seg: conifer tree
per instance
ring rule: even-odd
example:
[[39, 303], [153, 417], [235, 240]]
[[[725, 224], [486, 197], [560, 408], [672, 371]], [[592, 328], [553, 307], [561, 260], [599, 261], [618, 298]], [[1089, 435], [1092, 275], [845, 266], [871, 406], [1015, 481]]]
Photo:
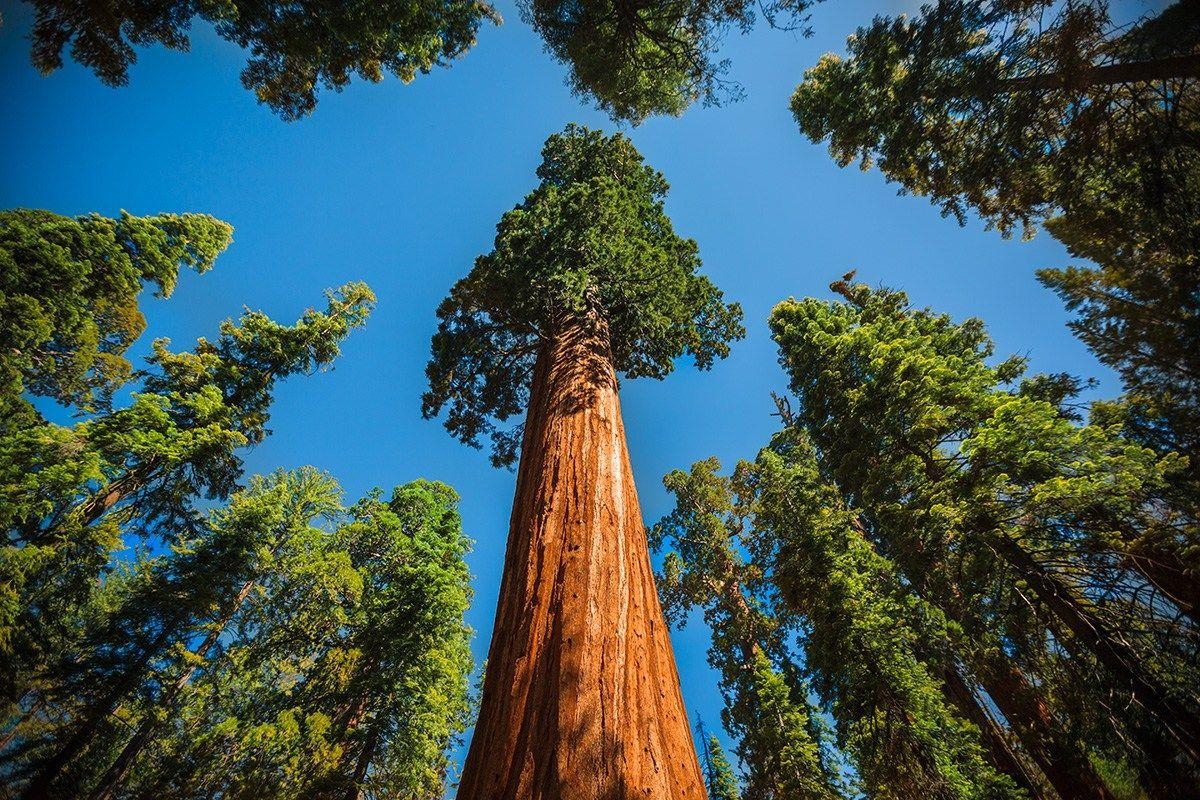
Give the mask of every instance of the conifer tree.
[[83, 412], [107, 408], [113, 392], [132, 379], [132, 367], [124, 354], [145, 329], [145, 319], [137, 304], [144, 286], [154, 285], [157, 297], [170, 297], [182, 266], [204, 273], [229, 243], [233, 229], [222, 221], [200, 214], [163, 214], [139, 218], [123, 212], [118, 220], [94, 214], [73, 219], [45, 211], [17, 209], [0, 213], [0, 431], [11, 432], [37, 422], [38, 415], [22, 395], [44, 396]]
[[[668, 184], [646, 165], [627, 139], [571, 126], [545, 143], [537, 188], [500, 219], [493, 251], [481, 257], [440, 308], [423, 410], [430, 417], [447, 407], [446, 429], [469, 445], [490, 434], [494, 463], [511, 464], [521, 454], [506, 560], [481, 707], [458, 795], [462, 798], [663, 798], [700, 798], [704, 789], [667, 633], [653, 585], [644, 530], [627, 454], [617, 395], [617, 376], [664, 378], [685, 353], [705, 369], [742, 333], [739, 307], [727, 305], [699, 268], [696, 244], [676, 235], [662, 207]], [[525, 409], [524, 428], [500, 427]]]
[[[755, 464], [741, 464], [733, 480], [718, 478], [716, 461], [699, 462], [688, 476], [676, 472], [669, 479], [678, 501], [669, 524], [677, 529], [674, 539], [696, 549], [722, 552], [705, 530], [737, 531], [753, 556], [752, 569], [770, 578], [781, 613], [791, 614], [802, 631], [803, 661], [816, 689], [836, 721], [839, 746], [848, 754], [864, 791], [873, 796], [904, 798], [1024, 798], [1016, 784], [986, 762], [978, 729], [952, 711], [942, 693], [939, 665], [947, 645], [946, 620], [906, 592], [887, 561], [874, 552], [854, 529], [853, 515], [839, 508], [836, 496], [820, 483], [808, 452], [781, 435], [776, 450], [764, 450]], [[786, 755], [814, 745], [811, 725], [797, 724], [771, 704], [772, 694], [759, 686], [760, 702], [772, 712], [762, 714], [753, 735], [776, 750], [774, 769], [793, 767]], [[794, 772], [773, 792], [759, 779], [763, 797], [838, 797], [838, 782], [810, 758], [809, 776]], [[714, 650], [730, 646], [714, 628]]]
[[[257, 481], [215, 517], [209, 533], [177, 548], [178, 556], [161, 559], [84, 641], [78, 655], [66, 653], [54, 690], [64, 724], [26, 760], [27, 785], [21, 797], [31, 800], [58, 796], [65, 792], [59, 782], [79, 788], [78, 776], [67, 778], [71, 770], [87, 769], [77, 759], [115, 731], [112, 717], [122, 705], [157, 703], [169, 710], [198, 668], [211, 654], [229, 625], [291, 538], [308, 527], [317, 516], [337, 510], [337, 484], [312, 470]], [[149, 714], [133, 724], [134, 732], [126, 743], [118, 743], [117, 771], [102, 777], [101, 796], [109, 795], [156, 727], [157, 719]], [[142, 692], [157, 692], [157, 697], [137, 697]]]
[[[1165, 454], [1187, 455], [1191, 467], [1174, 475], [1162, 501], [1174, 507], [1192, 539], [1200, 527], [1200, 457], [1195, 436], [1200, 415], [1200, 321], [1200, 46], [1200, 6], [1182, 1], [1146, 14], [1131, 25], [1114, 23], [1108, 0], [1018, 3], [971, 0], [930, 4], [913, 20], [879, 18], [849, 40], [849, 58], [827, 55], [809, 71], [791, 99], [802, 132], [815, 142], [825, 140], [838, 163], [878, 164], [884, 175], [914, 194], [925, 195], [961, 221], [971, 209], [1006, 234], [1021, 226], [1029, 235], [1040, 222], [1083, 263], [1038, 271], [1041, 282], [1061, 296], [1073, 317], [1070, 327], [1101, 361], [1120, 374], [1127, 396], [1107, 410], [1120, 417], [1128, 436]], [[1162, 562], [1179, 600], [1189, 590], [1195, 605], [1196, 576], [1168, 557]]]
[[[664, 478], [664, 484], [676, 497], [676, 508], [652, 529], [652, 544], [657, 551], [670, 543], [658, 585], [668, 617], [682, 623], [690, 609], [699, 605], [713, 634], [707, 660], [721, 674], [720, 687], [726, 703], [722, 715], [726, 728], [737, 740], [736, 752], [745, 774], [744, 797], [754, 800], [791, 798], [829, 800], [840, 796], [838, 779], [824, 757], [820, 733], [808, 701], [808, 685], [787, 678], [799, 674], [786, 640], [794, 632], [794, 618], [771, 607], [769, 586], [746, 519], [748, 509], [734, 506], [747, 495], [743, 482], [751, 477], [745, 468], [730, 478], [722, 478], [715, 458], [694, 464], [690, 473], [675, 471]], [[747, 547], [752, 558], [747, 563], [737, 548]]]
[[745, 33], [755, 25], [757, 11], [770, 25], [807, 33], [807, 11], [811, 0], [774, 0], [754, 5], [744, 0], [659, 0], [653, 4], [618, 0], [592, 0], [570, 3], [559, 0], [530, 0], [523, 4], [522, 15], [544, 39], [546, 49], [570, 69], [568, 81], [578, 96], [591, 100], [615, 119], [639, 123], [649, 116], [660, 114], [679, 115], [694, 102], [717, 104], [741, 96], [740, 86], [726, 76], [729, 62], [718, 59], [717, 50], [726, 31], [736, 28]]
[[701, 760], [705, 778], [705, 786], [709, 800], [741, 800], [737, 779], [725, 753], [724, 749], [716, 735], [708, 735], [702, 723], [697, 726], [697, 732], [702, 748]]
[[[1194, 625], [1161, 583], [1144, 547], [1162, 548], [1179, 560], [1191, 552], [1156, 498], [1179, 462], [1122, 438], [1121, 427], [1102, 417], [1084, 426], [1069, 403], [1077, 381], [1048, 375], [1015, 383], [1024, 368], [1020, 358], [988, 365], [993, 348], [979, 320], [954, 323], [943, 315], [909, 308], [904, 294], [852, 285], [848, 278], [833, 285], [846, 302], [788, 301], [775, 308], [770, 322], [800, 405], [794, 423], [812, 439], [824, 475], [859, 508], [864, 532], [895, 562], [912, 589], [963, 629], [960, 652], [1060, 795], [1107, 797], [1107, 790], [1080, 747], [1079, 731], [1087, 731], [1084, 744], [1098, 757], [1134, 765], [1148, 790], [1187, 797], [1194, 788], [1196, 711]], [[1075, 734], [1058, 729], [1064, 717]]]
[[0, 651], [6, 655], [0, 681], [6, 701], [15, 702], [31, 689], [40, 670], [75, 627], [71, 617], [86, 601], [114, 550], [128, 537], [170, 540], [200, 525], [196, 504], [203, 499], [228, 497], [242, 473], [239, 449], [264, 440], [273, 390], [278, 378], [327, 366], [338, 355], [341, 339], [364, 322], [375, 298], [364, 284], [350, 284], [330, 295], [326, 312], [310, 310], [293, 326], [279, 325], [260, 312], [248, 312], [236, 323], [226, 320], [215, 343], [201, 339], [192, 353], [171, 353], [165, 340], [155, 341], [151, 364], [129, 406], [92, 416], [71, 427], [43, 424], [0, 436], [0, 471], [9, 481], [4, 488], [3, 520], [9, 537], [0, 559], [0, 591], [4, 614], [0, 622]]

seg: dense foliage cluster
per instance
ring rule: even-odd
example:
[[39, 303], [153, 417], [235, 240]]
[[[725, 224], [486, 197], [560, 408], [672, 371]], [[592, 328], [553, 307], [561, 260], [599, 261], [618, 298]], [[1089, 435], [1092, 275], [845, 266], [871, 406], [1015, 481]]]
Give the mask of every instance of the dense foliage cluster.
[[499, 220], [493, 251], [478, 258], [470, 273], [455, 284], [437, 311], [439, 322], [427, 371], [430, 387], [422, 401], [427, 419], [449, 407], [445, 427], [459, 440], [478, 447], [480, 436], [491, 436], [495, 464], [510, 465], [516, 458], [520, 432], [497, 427], [525, 410], [539, 348], [574, 325], [586, 324], [605, 328], [615, 370], [629, 378], [663, 378], [673, 370], [675, 360], [687, 353], [702, 370], [729, 353], [729, 342], [744, 335], [739, 305], [724, 303], [721, 292], [701, 273], [696, 242], [677, 236], [662, 205], [669, 186], [661, 174], [647, 165], [628, 139], [572, 125], [547, 139], [538, 171], [539, 186]]
[[[1161, 455], [1130, 437], [1107, 403], [1098, 403], [1088, 422], [1074, 400], [1080, 383], [1063, 375], [1023, 377], [1021, 358], [992, 363], [992, 344], [978, 319], [957, 324], [944, 315], [912, 308], [903, 294], [845, 281], [833, 284], [844, 301], [789, 300], [776, 307], [769, 321], [799, 407], [780, 404], [785, 427], [756, 459], [722, 479], [711, 459], [666, 479], [679, 504], [657, 528], [659, 540], [673, 548], [664, 563], [664, 599], [673, 606], [703, 605], [713, 632], [713, 666], [731, 658], [747, 673], [753, 664], [728, 636], [730, 585], [746, 587], [741, 606], [773, 622], [758, 629], [787, 634], [762, 652], [777, 670], [799, 662], [808, 680], [793, 695], [829, 714], [860, 788], [875, 797], [1097, 797], [1146, 796], [1194, 797], [1200, 774], [1196, 575], [1200, 574], [1194, 506], [1172, 481], [1187, 463], [1176, 454]], [[748, 780], [781, 750], [755, 751], [755, 741], [779, 725], [745, 727], [733, 722]], [[726, 682], [728, 709], [756, 701], [756, 688]], [[788, 737], [798, 746], [812, 747], [811, 726]]]
[[[468, 723], [469, 630], [461, 622], [471, 595], [456, 494], [445, 485], [420, 480], [343, 508], [337, 482], [311, 467], [244, 480], [240, 451], [264, 440], [274, 386], [281, 378], [330, 366], [347, 334], [364, 323], [375, 299], [365, 284], [349, 284], [329, 294], [325, 311], [310, 310], [289, 327], [251, 310], [183, 353], [155, 340], [147, 369], [135, 372], [123, 357], [144, 325], [137, 298], [144, 282], [170, 293], [181, 265], [206, 270], [231, 237], [229, 225], [200, 215], [67, 219], [44, 212], [6, 212], [0, 237], [4, 305], [26, 312], [6, 318], [4, 425], [0, 432], [0, 519], [7, 533], [0, 558], [0, 774], [5, 797], [171, 798], [441, 796], [450, 767], [446, 749]], [[73, 425], [54, 424], [38, 414], [39, 395], [70, 405], [80, 417]], [[113, 393], [129, 389], [130, 403], [118, 408]]]
[[560, 0], [531, 0], [523, 5], [523, 14], [543, 38], [547, 50], [569, 68], [569, 82], [578, 96], [591, 100], [615, 119], [639, 123], [651, 115], [679, 115], [697, 100], [711, 105], [740, 97], [740, 86], [726, 77], [728, 64], [716, 54], [724, 34], [733, 27], [747, 33], [756, 21], [755, 8], [773, 26], [804, 29], [810, 0], [775, 0], [755, 4], [742, 0], [665, 0], [649, 3], [626, 0], [586, 0], [577, 3]]
[[304, 0], [297, 2], [226, 0], [94, 3], [87, 0], [27, 0], [35, 6], [37, 18], [32, 35], [32, 61], [41, 72], [49, 73], [62, 67], [64, 48], [80, 64], [89, 68], [108, 86], [126, 85], [129, 68], [137, 59], [136, 47], [157, 44], [176, 50], [188, 51], [190, 24], [197, 19], [212, 25], [219, 36], [249, 51], [250, 58], [241, 76], [243, 85], [285, 120], [297, 120], [314, 111], [319, 89], [341, 90], [356, 76], [376, 83], [382, 80], [386, 71], [407, 82], [466, 53], [475, 43], [477, 30], [484, 20], [501, 21], [490, 5], [480, 0], [445, 0], [441, 2], [342, 0]]

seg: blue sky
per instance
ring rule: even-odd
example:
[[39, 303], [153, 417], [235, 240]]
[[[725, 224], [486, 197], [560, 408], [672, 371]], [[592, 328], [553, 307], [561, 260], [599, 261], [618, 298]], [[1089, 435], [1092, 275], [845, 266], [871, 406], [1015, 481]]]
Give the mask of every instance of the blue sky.
[[[533, 187], [542, 141], [571, 121], [611, 130], [617, 126], [569, 94], [562, 66], [551, 60], [510, 1], [499, 4], [506, 24], [482, 29], [478, 46], [452, 66], [412, 82], [356, 83], [340, 94], [323, 93], [314, 116], [290, 125], [276, 118], [239, 84], [244, 54], [200, 25], [193, 32], [191, 53], [142, 50], [125, 89], [109, 89], [73, 63], [45, 79], [28, 66], [29, 7], [5, 0], [0, 38], [0, 207], [38, 207], [69, 215], [198, 211], [213, 214], [235, 225], [234, 243], [207, 276], [186, 275], [170, 301], [145, 301], [150, 336], [168, 336], [183, 347], [247, 305], [289, 322], [320, 300], [322, 290], [350, 280], [367, 280], [380, 299], [368, 326], [351, 337], [333, 372], [289, 381], [279, 390], [270, 426], [275, 434], [245, 459], [253, 472], [313, 463], [337, 476], [351, 500], [375, 485], [389, 487], [421, 476], [446, 481], [461, 492], [465, 526], [477, 543], [471, 558], [477, 599], [469, 615], [479, 661], [487, 654], [515, 476], [489, 467], [486, 454], [457, 445], [437, 423], [420, 419], [419, 399], [437, 302], [491, 243], [497, 219]], [[853, 268], [864, 281], [906, 289], [917, 304], [986, 321], [1001, 354], [1026, 353], [1035, 369], [1101, 377], [1101, 394], [1115, 393], [1115, 382], [1068, 332], [1060, 302], [1034, 280], [1035, 268], [1068, 264], [1065, 250], [1043, 233], [1030, 242], [1005, 241], [975, 220], [962, 228], [923, 199], [898, 196], [878, 173], [836, 168], [824, 149], [801, 137], [786, 105], [794, 85], [824, 51], [842, 52], [845, 37], [875, 15], [911, 9], [912, 4], [854, 1], [817, 6], [812, 38], [766, 29], [728, 38], [723, 53], [748, 96], [724, 108], [694, 108], [680, 118], [654, 119], [626, 133], [673, 187], [666, 206], [679, 233], [697, 239], [708, 275], [745, 309], [749, 336], [708, 374], [683, 368], [666, 380], [625, 382], [621, 402], [645, 518], [651, 523], [670, 510], [661, 475], [715, 453], [726, 464], [755, 453], [775, 427], [769, 393], [787, 388], [764, 323], [771, 306], [789, 296], [828, 296], [827, 283]], [[704, 656], [708, 632], [697, 622], [673, 636], [686, 700], [691, 714], [718, 729], [720, 698]]]

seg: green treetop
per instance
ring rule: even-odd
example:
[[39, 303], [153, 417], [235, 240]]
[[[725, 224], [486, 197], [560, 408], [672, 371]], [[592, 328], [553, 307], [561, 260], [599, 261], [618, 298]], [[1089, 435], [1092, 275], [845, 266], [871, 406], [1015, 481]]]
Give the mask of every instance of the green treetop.
[[330, 2], [323, 0], [248, 2], [244, 0], [169, 0], [152, 4], [122, 1], [99, 6], [85, 0], [29, 0], [38, 12], [33, 32], [32, 61], [45, 74], [62, 67], [62, 51], [69, 46], [72, 59], [89, 68], [108, 86], [127, 84], [129, 67], [137, 58], [135, 47], [156, 44], [184, 52], [190, 47], [189, 28], [196, 18], [213, 25], [218, 35], [249, 51], [250, 58], [242, 74], [242, 83], [282, 118], [293, 121], [314, 111], [318, 89], [342, 90], [354, 75], [373, 82], [382, 81], [385, 70], [406, 82], [463, 54], [475, 44], [477, 29], [483, 20], [501, 21], [490, 5], [480, 0], [449, 0], [437, 3], [422, 3], [405, 0]]
[[438, 310], [439, 325], [427, 371], [430, 387], [423, 399], [423, 414], [431, 419], [448, 406], [447, 429], [465, 443], [478, 447], [480, 435], [492, 437], [494, 463], [507, 466], [515, 460], [519, 436], [498, 426], [522, 411], [528, 399], [534, 364], [541, 346], [574, 325], [602, 325], [607, 331], [614, 369], [627, 377], [664, 378], [686, 352], [702, 370], [728, 354], [729, 342], [744, 335], [739, 305], [723, 303], [721, 292], [701, 273], [696, 242], [676, 235], [662, 205], [669, 186], [661, 174], [649, 167], [627, 139], [572, 125], [547, 140], [538, 172], [539, 185], [499, 221], [493, 251], [478, 258], [470, 274], [456, 283]]
[[[629, 0], [586, 0], [577, 3], [558, 0], [532, 0], [523, 6], [523, 15], [544, 39], [547, 50], [570, 68], [569, 82], [577, 95], [590, 99], [615, 119], [639, 122], [655, 114], [679, 115], [697, 99], [711, 104], [740, 95], [739, 86], [725, 78], [728, 62], [717, 60], [716, 53], [724, 34], [733, 27], [747, 32], [755, 22], [755, 4], [742, 0], [715, 3], [711, 0], [672, 0], [668, 2], [636, 3]], [[788, 27], [804, 25], [809, 0], [771, 0], [756, 6], [769, 23]]]
[[702, 764], [705, 775], [705, 782], [709, 800], [740, 800], [741, 796], [738, 785], [737, 778], [721, 744], [716, 735], [706, 735], [702, 724], [696, 729], [702, 744]]
[[114, 391], [131, 379], [132, 368], [124, 354], [145, 329], [145, 319], [138, 306], [139, 293], [149, 283], [160, 297], [171, 295], [181, 266], [205, 272], [231, 240], [232, 227], [212, 217], [199, 214], [164, 214], [138, 218], [123, 212], [118, 220], [93, 214], [72, 219], [44, 211], [19, 209], [0, 213], [0, 415], [5, 427], [33, 412], [21, 398], [24, 393], [51, 398], [85, 412], [105, 407]]
[[1195, 77], [1200, 70], [1200, 18], [1193, 3], [1180, 3], [1130, 29], [1112, 24], [1107, 0], [1058, 4], [1045, 0], [1017, 4], [996, 0], [949, 0], [925, 6], [917, 18], [880, 18], [848, 39], [849, 59], [827, 54], [808, 72], [791, 100], [800, 128], [813, 142], [829, 138], [830, 151], [840, 164], [877, 162], [884, 174], [915, 194], [926, 195], [961, 220], [968, 207], [1005, 232], [1061, 212], [1139, 207], [1147, 213], [1179, 203], [1195, 204], [1185, 196], [1195, 179], [1179, 173], [1179, 167], [1195, 158]]

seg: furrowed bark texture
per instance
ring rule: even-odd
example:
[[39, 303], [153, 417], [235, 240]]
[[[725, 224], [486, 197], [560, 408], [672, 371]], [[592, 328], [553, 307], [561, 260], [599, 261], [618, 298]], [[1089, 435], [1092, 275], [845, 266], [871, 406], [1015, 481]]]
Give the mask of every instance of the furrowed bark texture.
[[528, 409], [504, 571], [480, 711], [458, 793], [459, 800], [701, 800], [705, 793], [668, 634], [653, 581], [646, 538], [627, 451], [606, 327], [596, 319], [563, 327], [539, 354]]

